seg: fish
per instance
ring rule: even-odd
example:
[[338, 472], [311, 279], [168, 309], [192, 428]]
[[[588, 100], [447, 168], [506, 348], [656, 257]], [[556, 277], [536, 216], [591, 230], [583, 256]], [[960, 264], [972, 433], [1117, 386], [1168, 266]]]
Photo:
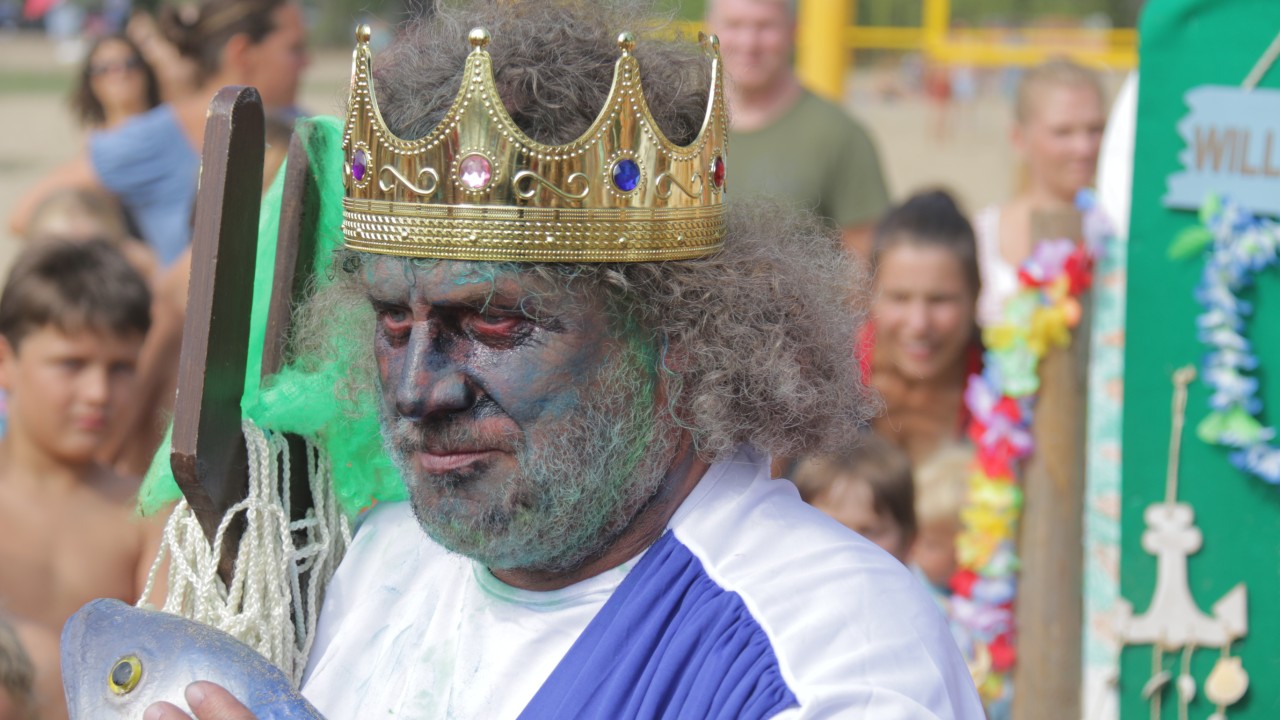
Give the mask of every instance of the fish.
[[261, 720], [323, 720], [323, 716], [295, 689], [286, 674], [253, 649], [221, 630], [168, 613], [134, 607], [115, 599], [97, 599], [85, 605], [70, 618], [63, 629], [61, 644], [61, 667], [70, 720], [140, 720], [150, 704], [165, 700], [190, 713], [184, 697], [185, 688], [194, 681], [206, 680], [224, 687]]

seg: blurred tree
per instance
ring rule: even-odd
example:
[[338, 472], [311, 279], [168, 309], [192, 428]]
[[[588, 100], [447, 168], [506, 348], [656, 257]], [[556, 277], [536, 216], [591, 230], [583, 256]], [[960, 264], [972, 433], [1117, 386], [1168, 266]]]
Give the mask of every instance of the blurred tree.
[[[351, 33], [357, 23], [372, 18], [394, 25], [406, 20], [432, 13], [438, 3], [448, 3], [452, 0], [322, 0], [303, 0], [313, 18], [313, 41], [320, 45], [343, 46], [350, 44]], [[655, 0], [655, 7], [661, 12], [670, 12], [675, 18], [683, 20], [700, 20], [703, 16], [706, 0]]]
[[[996, 23], [1026, 24], [1046, 15], [1075, 18], [1098, 14], [1109, 17], [1114, 27], [1134, 27], [1144, 0], [952, 0], [952, 20], [978, 26]], [[359, 20], [373, 17], [392, 24], [433, 11], [436, 3], [450, 0], [302, 0], [313, 19], [313, 37], [318, 44], [344, 46], [349, 44], [352, 29]], [[856, 0], [859, 24], [879, 26], [918, 26], [922, 21], [923, 0]], [[653, 0], [659, 12], [671, 12], [679, 20], [701, 20], [708, 0]], [[175, 0], [134, 0], [133, 7], [152, 11], [160, 5]], [[75, 0], [92, 8], [100, 5], [102, 0]], [[841, 0], [798, 0], [798, 2], [829, 2]]]
[[657, 7], [665, 10], [675, 10], [677, 18], [683, 20], [701, 20], [704, 16], [706, 4], [707, 0], [658, 0], [655, 4]]
[[922, 12], [923, 2], [883, 2], [875, 0], [858, 0], [858, 19], [861, 24], [875, 26], [918, 26], [922, 21]]
[[434, 0], [323, 0], [303, 0], [312, 19], [311, 38], [313, 43], [320, 46], [350, 46], [353, 29], [358, 23], [374, 19], [393, 24], [399, 23], [409, 15], [434, 7]]
[[[1114, 27], [1134, 27], [1143, 0], [951, 0], [952, 20], [970, 25], [988, 25], [994, 23], [1027, 24], [1044, 17], [1079, 18], [1097, 14], [1109, 17]], [[918, 26], [922, 21], [923, 0], [856, 0], [859, 23], [866, 25], [889, 26]], [[832, 0], [799, 0], [803, 2], [827, 2]]]

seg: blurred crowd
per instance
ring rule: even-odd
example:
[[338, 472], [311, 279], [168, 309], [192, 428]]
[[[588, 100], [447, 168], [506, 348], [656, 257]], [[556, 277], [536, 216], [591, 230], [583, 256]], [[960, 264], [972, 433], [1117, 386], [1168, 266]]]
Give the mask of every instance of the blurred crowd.
[[[162, 6], [157, 15], [135, 11], [116, 33], [107, 22], [87, 46], [70, 104], [87, 135], [77, 155], [26, 191], [8, 221], [25, 245], [0, 294], [0, 390], [3, 394], [4, 437], [0, 442], [0, 720], [64, 718], [57, 640], [65, 619], [85, 602], [103, 596], [138, 601], [160, 542], [163, 519], [138, 520], [133, 510], [139, 484], [159, 446], [173, 408], [190, 270], [190, 243], [207, 106], [215, 91], [228, 84], [257, 87], [267, 114], [266, 189], [284, 159], [294, 121], [302, 114], [295, 99], [307, 59], [307, 38], [300, 5], [286, 0], [209, 0], [198, 5]], [[151, 597], [163, 599], [163, 577]]]
[[[26, 244], [0, 295], [0, 385], [5, 433], [0, 443], [0, 720], [63, 717], [56, 641], [63, 621], [82, 604], [97, 596], [137, 601], [159, 542], [161, 520], [138, 521], [131, 512], [139, 480], [148, 468], [172, 412], [190, 267], [189, 247], [207, 105], [217, 88], [234, 84], [258, 87], [269, 120], [265, 189], [280, 167], [299, 108], [296, 95], [308, 58], [305, 19], [296, 0], [206, 0], [202, 3], [122, 16], [118, 33], [105, 24], [86, 48], [71, 105], [88, 136], [77, 156], [25, 192], [8, 222]], [[775, 473], [794, 480], [803, 498], [910, 566], [945, 606], [972, 452], [966, 443], [965, 381], [982, 363], [982, 331], [1017, 287], [1017, 267], [1032, 253], [1032, 215], [1072, 207], [1078, 192], [1093, 183], [1108, 102], [1096, 75], [1062, 59], [1019, 74], [1011, 139], [1023, 165], [1017, 192], [1003, 202], [969, 213], [944, 189], [918, 188], [896, 204], [889, 196], [875, 137], [842, 108], [804, 89], [790, 65], [795, 39], [794, 4], [783, 0], [715, 0], [708, 3], [707, 27], [719, 36], [732, 110], [730, 182], [737, 197], [766, 194], [787, 198], [822, 216], [848, 252], [864, 260], [871, 291], [860, 344], [848, 357], [883, 400], [882, 412], [843, 452], [824, 457], [775, 458]], [[924, 87], [940, 99], [971, 92], [972, 73], [925, 74]]]

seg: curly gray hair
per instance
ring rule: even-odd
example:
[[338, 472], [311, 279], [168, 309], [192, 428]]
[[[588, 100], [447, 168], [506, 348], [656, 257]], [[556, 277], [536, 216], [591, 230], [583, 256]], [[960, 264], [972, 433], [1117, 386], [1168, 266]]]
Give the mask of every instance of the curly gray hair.
[[[724, 250], [711, 257], [675, 262], [578, 264], [504, 264], [504, 268], [537, 274], [575, 292], [604, 292], [617, 320], [643, 332], [668, 376], [672, 414], [690, 433], [702, 458], [720, 460], [744, 443], [781, 457], [832, 449], [852, 439], [878, 406], [858, 375], [854, 341], [865, 308], [864, 274], [817, 219], [779, 205], [756, 201], [748, 205], [730, 201]], [[444, 116], [461, 82], [467, 29], [480, 25], [490, 30], [495, 78], [511, 116], [526, 134], [540, 142], [563, 144], [585, 132], [608, 95], [617, 54], [616, 33], [648, 25], [636, 3], [528, 0], [512, 4], [490, 0], [446, 8], [407, 31], [374, 70], [381, 109], [392, 131], [405, 138], [425, 135]], [[706, 62], [693, 44], [645, 39], [637, 49], [646, 96], [657, 123], [676, 143], [691, 143], [701, 126], [710, 79]], [[373, 326], [357, 271], [364, 258], [354, 253], [341, 253], [334, 291], [318, 293], [296, 336], [320, 354], [347, 353], [341, 363], [360, 372], [372, 372], [371, 343], [357, 350], [340, 317]], [[354, 395], [362, 396], [371, 389], [370, 377], [353, 380]]]

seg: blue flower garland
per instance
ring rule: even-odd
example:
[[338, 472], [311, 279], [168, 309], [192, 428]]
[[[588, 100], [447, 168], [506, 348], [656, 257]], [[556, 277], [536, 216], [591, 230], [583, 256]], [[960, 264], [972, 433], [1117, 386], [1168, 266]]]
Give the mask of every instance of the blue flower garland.
[[1238, 469], [1255, 476], [1272, 485], [1280, 486], [1280, 448], [1273, 444], [1277, 431], [1260, 420], [1265, 405], [1259, 396], [1260, 382], [1253, 374], [1260, 365], [1246, 334], [1245, 321], [1252, 314], [1253, 305], [1239, 296], [1253, 286], [1257, 274], [1280, 263], [1280, 224], [1254, 215], [1232, 201], [1210, 197], [1200, 212], [1200, 223], [1184, 231], [1171, 246], [1170, 255], [1176, 259], [1192, 257], [1202, 252], [1207, 256], [1202, 278], [1194, 294], [1203, 310], [1197, 319], [1198, 339], [1210, 349], [1203, 360], [1201, 377], [1213, 392], [1210, 398], [1211, 413], [1198, 425], [1197, 434], [1206, 443], [1233, 448], [1228, 460]]

